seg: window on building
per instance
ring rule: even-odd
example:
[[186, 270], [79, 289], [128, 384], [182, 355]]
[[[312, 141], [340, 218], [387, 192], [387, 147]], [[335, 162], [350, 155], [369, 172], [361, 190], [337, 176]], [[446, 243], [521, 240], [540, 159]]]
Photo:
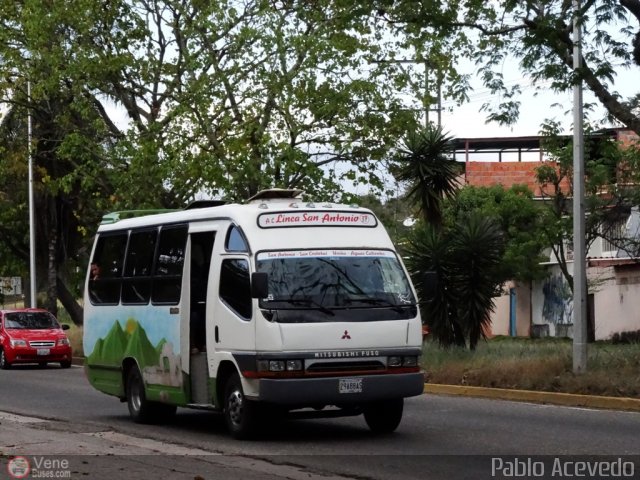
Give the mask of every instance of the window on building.
[[619, 248], [621, 248], [621, 244], [624, 238], [626, 229], [626, 219], [616, 219], [616, 220], [604, 222], [600, 227], [600, 235], [602, 239], [602, 252], [603, 256], [611, 255], [612, 256], [616, 254]]

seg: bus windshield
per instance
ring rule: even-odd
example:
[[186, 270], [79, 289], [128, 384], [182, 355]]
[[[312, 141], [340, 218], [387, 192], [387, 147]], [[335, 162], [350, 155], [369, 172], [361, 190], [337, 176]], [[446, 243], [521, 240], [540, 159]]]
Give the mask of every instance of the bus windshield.
[[261, 308], [280, 310], [316, 310], [333, 317], [342, 310], [365, 309], [387, 309], [401, 315], [397, 318], [408, 318], [405, 308], [410, 307], [415, 311], [415, 300], [408, 279], [394, 252], [383, 250], [363, 250], [358, 249], [340, 250], [307, 250], [262, 252], [257, 255], [257, 271], [269, 273], [269, 294], [267, 298], [260, 301]]

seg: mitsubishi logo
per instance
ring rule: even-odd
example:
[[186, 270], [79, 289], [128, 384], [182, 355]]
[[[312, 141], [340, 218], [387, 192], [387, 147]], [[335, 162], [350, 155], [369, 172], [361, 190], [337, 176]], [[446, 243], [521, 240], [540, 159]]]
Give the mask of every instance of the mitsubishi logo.
[[345, 330], [343, 335], [342, 335], [341, 339], [351, 339], [351, 337], [348, 332], [349, 331]]

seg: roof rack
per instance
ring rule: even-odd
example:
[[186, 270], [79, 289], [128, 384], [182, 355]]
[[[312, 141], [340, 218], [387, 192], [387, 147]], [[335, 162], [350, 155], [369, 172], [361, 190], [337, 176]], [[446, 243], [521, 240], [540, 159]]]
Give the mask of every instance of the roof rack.
[[273, 199], [293, 199], [300, 198], [303, 193], [303, 190], [295, 189], [286, 189], [274, 188], [260, 191], [248, 199], [247, 202], [248, 203], [264, 200]]
[[224, 205], [228, 203], [226, 200], [195, 200], [185, 207], [185, 210], [189, 210], [203, 208], [215, 207]]
[[103, 215], [102, 219], [101, 224], [110, 224], [115, 223], [121, 220], [138, 217], [149, 215], [153, 215], [157, 214], [173, 212], [178, 211], [174, 209], [149, 209], [147, 210], [135, 210], [117, 211], [108, 213]]

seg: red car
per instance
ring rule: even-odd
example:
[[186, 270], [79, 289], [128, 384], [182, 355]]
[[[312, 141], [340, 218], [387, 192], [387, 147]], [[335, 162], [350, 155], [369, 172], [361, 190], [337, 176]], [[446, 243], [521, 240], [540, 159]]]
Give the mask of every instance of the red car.
[[44, 309], [17, 309], [13, 310], [0, 310], [0, 368], [7, 369], [13, 364], [24, 363], [37, 363], [41, 366], [45, 366], [49, 362], [59, 362], [62, 368], [70, 368], [72, 361], [72, 350], [68, 339], [64, 331], [70, 327], [66, 325], [60, 325], [54, 315]]

